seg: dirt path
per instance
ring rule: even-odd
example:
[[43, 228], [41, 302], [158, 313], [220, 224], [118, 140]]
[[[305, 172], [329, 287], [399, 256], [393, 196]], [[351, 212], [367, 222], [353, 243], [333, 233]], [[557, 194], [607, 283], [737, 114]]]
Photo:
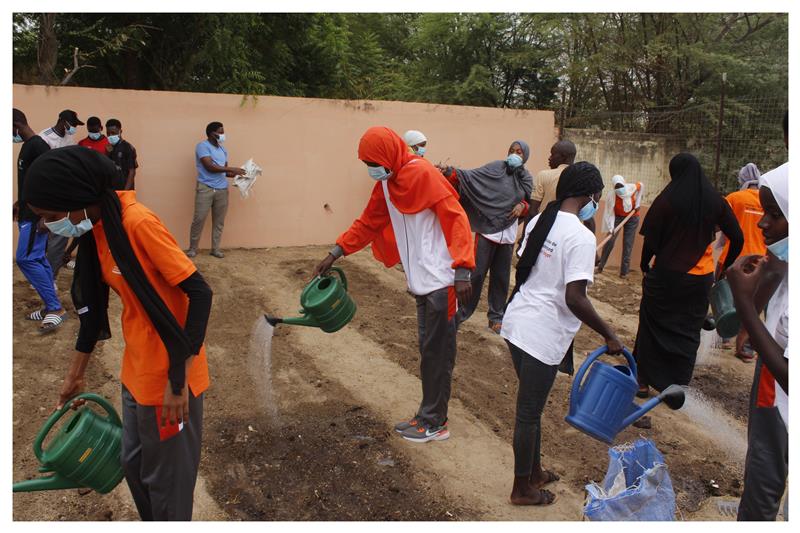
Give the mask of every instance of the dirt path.
[[[513, 458], [511, 446], [517, 383], [504, 342], [486, 328], [485, 300], [460, 332], [450, 411], [451, 440], [419, 445], [400, 440], [390, 428], [415, 412], [420, 396], [415, 304], [406, 290], [403, 272], [378, 265], [368, 251], [340, 260], [359, 310], [350, 325], [332, 335], [316, 329], [284, 325], [276, 327], [268, 377], [261, 354], [251, 352], [252, 327], [262, 313], [295, 316], [301, 291], [315, 263], [327, 253], [327, 246], [262, 250], [231, 250], [223, 261], [201, 254], [195, 262], [216, 293], [207, 339], [212, 381], [205, 403], [204, 441], [195, 507], [195, 520], [580, 520], [586, 482], [602, 480], [607, 466], [607, 447], [565, 424], [571, 380], [563, 374], [557, 378], [543, 418], [543, 462], [563, 478], [551, 488], [558, 496], [554, 506], [519, 509], [508, 504]], [[711, 497], [735, 499], [741, 489], [742, 455], [720, 444], [719, 437], [686, 413], [659, 407], [653, 411], [654, 430], [624, 429], [617, 442], [631, 441], [640, 435], [653, 439], [667, 459], [682, 519], [731, 519], [714, 515]], [[16, 268], [14, 278], [14, 480], [35, 474], [37, 466], [29, 447], [55, 396], [75, 338], [77, 319], [70, 320], [58, 333], [40, 338], [20, 316], [37, 302]], [[137, 520], [127, 488], [123, 483], [109, 495], [81, 494], [75, 490], [14, 495], [14, 520]], [[744, 416], [752, 368], [721, 352], [713, 352], [696, 370], [693, 385], [713, 403], [711, 413], [721, 414], [731, 431], [744, 434]], [[632, 345], [636, 330], [641, 278], [634, 277], [626, 283], [608, 273], [600, 275], [589, 293], [601, 315], [611, 322], [627, 345]], [[121, 333], [98, 350], [88, 376], [90, 385], [118, 406]], [[602, 340], [584, 327], [576, 339], [576, 365]], [[115, 296], [110, 309], [113, 328], [118, 323], [119, 301]], [[62, 275], [62, 296], [67, 297], [67, 272]], [[710, 487], [712, 478], [721, 488]]]

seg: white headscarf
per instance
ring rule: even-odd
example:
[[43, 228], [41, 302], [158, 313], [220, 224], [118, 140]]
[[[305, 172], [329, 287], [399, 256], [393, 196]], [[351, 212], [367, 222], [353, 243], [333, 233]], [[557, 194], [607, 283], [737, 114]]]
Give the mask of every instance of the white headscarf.
[[788, 162], [779, 167], [760, 176], [759, 181], [759, 187], [766, 187], [770, 189], [784, 216], [788, 219], [789, 215], [789, 199], [788, 190], [789, 168]]
[[760, 176], [760, 171], [754, 163], [749, 163], [741, 168], [738, 175], [738, 179], [740, 186], [740, 190], [744, 190], [748, 188], [756, 182], [757, 182]]
[[405, 133], [403, 137], [405, 142], [409, 146], [414, 146], [427, 141], [427, 139], [423, 133], [419, 131], [415, 130], [410, 130]]
[[614, 193], [622, 199], [624, 212], [630, 212], [633, 208], [633, 195], [636, 191], [636, 184], [626, 184], [624, 177], [620, 175], [616, 175], [612, 177], [612, 182], [614, 185], [621, 184], [624, 186], [619, 189], [614, 188]]

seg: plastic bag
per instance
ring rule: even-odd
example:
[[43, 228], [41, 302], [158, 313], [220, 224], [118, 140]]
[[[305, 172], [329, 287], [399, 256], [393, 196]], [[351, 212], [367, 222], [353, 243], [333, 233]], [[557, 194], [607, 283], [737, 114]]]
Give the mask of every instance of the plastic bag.
[[251, 190], [258, 176], [262, 175], [262, 168], [255, 163], [252, 158], [242, 165], [242, 167], [245, 171], [244, 176], [238, 176], [234, 178], [233, 185], [239, 188], [242, 198], [248, 198]]
[[586, 486], [588, 496], [584, 514], [590, 521], [675, 521], [676, 504], [674, 491], [668, 471], [662, 455], [651, 441], [646, 439], [640, 439], [633, 443], [609, 448], [609, 467], [605, 478], [601, 486], [594, 482]]

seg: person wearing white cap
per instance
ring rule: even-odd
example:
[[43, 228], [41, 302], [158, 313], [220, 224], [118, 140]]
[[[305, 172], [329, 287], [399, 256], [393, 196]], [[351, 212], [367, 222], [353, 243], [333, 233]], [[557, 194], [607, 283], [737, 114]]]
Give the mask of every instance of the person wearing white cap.
[[[630, 270], [630, 262], [635, 236], [639, 223], [639, 213], [643, 191], [643, 186], [640, 181], [633, 184], [627, 184], [621, 175], [616, 175], [612, 177], [613, 189], [609, 192], [605, 202], [605, 210], [603, 221], [604, 230], [610, 233], [620, 224], [625, 223], [622, 230], [623, 236], [623, 252], [620, 267], [620, 277], [625, 278]], [[619, 231], [618, 230], [604, 246], [597, 268], [597, 273], [602, 272], [613, 248]]]
[[405, 142], [410, 148], [414, 154], [424, 158], [425, 150], [426, 152], [427, 138], [422, 132], [416, 130], [407, 130], [403, 137]]

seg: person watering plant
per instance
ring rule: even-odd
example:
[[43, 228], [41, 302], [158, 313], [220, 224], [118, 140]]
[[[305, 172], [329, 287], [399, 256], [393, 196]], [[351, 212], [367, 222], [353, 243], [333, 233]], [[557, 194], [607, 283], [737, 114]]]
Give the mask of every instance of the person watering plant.
[[[788, 278], [789, 198], [788, 194], [789, 164], [787, 163], [760, 177], [759, 196], [764, 213], [758, 224], [767, 246], [767, 254], [742, 256], [726, 271], [738, 317], [758, 356], [750, 402], [748, 426], [748, 449], [745, 462], [744, 485], [738, 512], [738, 521], [775, 520], [785, 488], [788, 471], [788, 307], [789, 303]], [[759, 315], [766, 305], [766, 321], [762, 322]]]
[[369, 176], [377, 182], [363, 212], [336, 241], [336, 245], [314, 271], [315, 276], [325, 273], [340, 256], [353, 254], [371, 243], [373, 255], [388, 268], [402, 262], [409, 290], [416, 297], [422, 390], [422, 399], [416, 415], [411, 419], [397, 424], [394, 429], [404, 438], [413, 442], [449, 439], [447, 420], [452, 376], [456, 355], [456, 334], [455, 317], [457, 302], [462, 304], [470, 299], [470, 274], [475, 265], [468, 218], [458, 201], [458, 194], [431, 163], [410, 153], [402, 139], [391, 129], [384, 127], [371, 127], [360, 138], [357, 157], [366, 164]]
[[24, 184], [23, 197], [34, 213], [42, 218], [52, 233], [80, 239], [71, 296], [81, 319], [76, 349], [59, 395], [58, 408], [83, 390], [85, 370], [97, 341], [111, 337], [107, 312], [109, 286], [122, 300], [121, 320], [125, 346], [122, 362], [122, 468], [141, 519], [146, 520], [191, 520], [193, 497], [200, 457], [204, 392], [209, 386], [208, 366], [203, 345], [213, 292], [156, 215], [137, 201], [135, 191], [113, 191], [112, 181], [118, 173], [112, 160], [84, 146], [52, 150], [40, 156], [30, 168]]
[[[758, 226], [759, 221], [763, 215], [760, 199], [759, 186], [760, 171], [755, 164], [749, 163], [740, 170], [738, 178], [741, 189], [726, 196], [726, 200], [730, 206], [739, 223], [744, 235], [744, 244], [741, 252], [742, 256], [756, 255], [761, 256], [766, 254], [766, 245], [761, 231]], [[742, 328], [736, 338], [735, 356], [745, 363], [753, 360], [755, 355], [749, 344], [746, 330]], [[718, 279], [722, 276], [729, 247], [728, 240], [721, 236], [717, 243], [717, 247], [722, 247], [716, 270], [716, 278]]]
[[476, 309], [479, 302], [484, 281], [488, 274], [489, 280], [488, 303], [488, 326], [495, 334], [500, 332], [508, 294], [513, 246], [516, 241], [519, 221], [527, 212], [533, 184], [532, 176], [524, 166], [531, 152], [526, 142], [518, 140], [510, 144], [506, 159], [493, 161], [479, 168], [468, 170], [456, 169], [452, 167], [441, 167], [442, 172], [460, 193], [462, 205], [469, 218], [471, 228], [475, 233], [475, 270], [472, 277], [472, 298], [457, 312], [457, 326], [469, 319]]
[[[738, 256], [744, 241], [741, 229], [729, 205], [706, 178], [696, 157], [688, 153], [679, 153], [669, 163], [671, 181], [655, 199], [645, 217], [640, 232], [644, 237], [641, 266], [644, 277], [637, 335], [633, 354], [638, 364], [639, 397], [648, 397], [650, 385], [660, 392], [672, 384], [687, 386], [691, 380], [700, 339], [700, 334], [709, 306], [709, 295], [714, 278], [713, 248], [712, 244], [717, 225], [731, 242], [725, 265], [730, 265]], [[650, 419], [646, 416], [634, 423], [635, 427], [650, 428]], [[654, 266], [649, 265], [655, 256]]]
[[[630, 270], [630, 260], [637, 228], [639, 224], [639, 211], [641, 207], [641, 201], [643, 194], [643, 184], [639, 182], [628, 184], [622, 176], [616, 175], [611, 179], [615, 187], [609, 193], [605, 203], [605, 213], [603, 219], [604, 229], [611, 234], [618, 225], [625, 223], [622, 229], [623, 237], [623, 246], [622, 259], [620, 265], [620, 278], [626, 278]], [[604, 245], [597, 268], [597, 274], [602, 272], [613, 248], [619, 232], [613, 233], [609, 241]]]
[[414, 154], [423, 158], [427, 148], [427, 138], [422, 132], [415, 130], [410, 130], [404, 133], [404, 140]]
[[517, 505], [539, 505], [553, 503], [555, 496], [542, 486], [559, 479], [558, 475], [543, 468], [541, 462], [541, 416], [560, 364], [567, 354], [571, 354], [573, 340], [582, 322], [604, 337], [610, 354], [619, 354], [623, 347], [613, 330], [596, 312], [586, 294], [587, 285], [592, 282], [596, 244], [595, 235], [581, 223], [594, 215], [603, 185], [601, 174], [595, 166], [587, 162], [578, 162], [565, 168], [558, 182], [555, 200], [548, 204], [544, 211], [531, 220], [520, 248], [514, 289], [509, 301], [500, 335], [506, 340], [519, 381], [513, 442], [514, 458], [514, 479], [510, 503]]

